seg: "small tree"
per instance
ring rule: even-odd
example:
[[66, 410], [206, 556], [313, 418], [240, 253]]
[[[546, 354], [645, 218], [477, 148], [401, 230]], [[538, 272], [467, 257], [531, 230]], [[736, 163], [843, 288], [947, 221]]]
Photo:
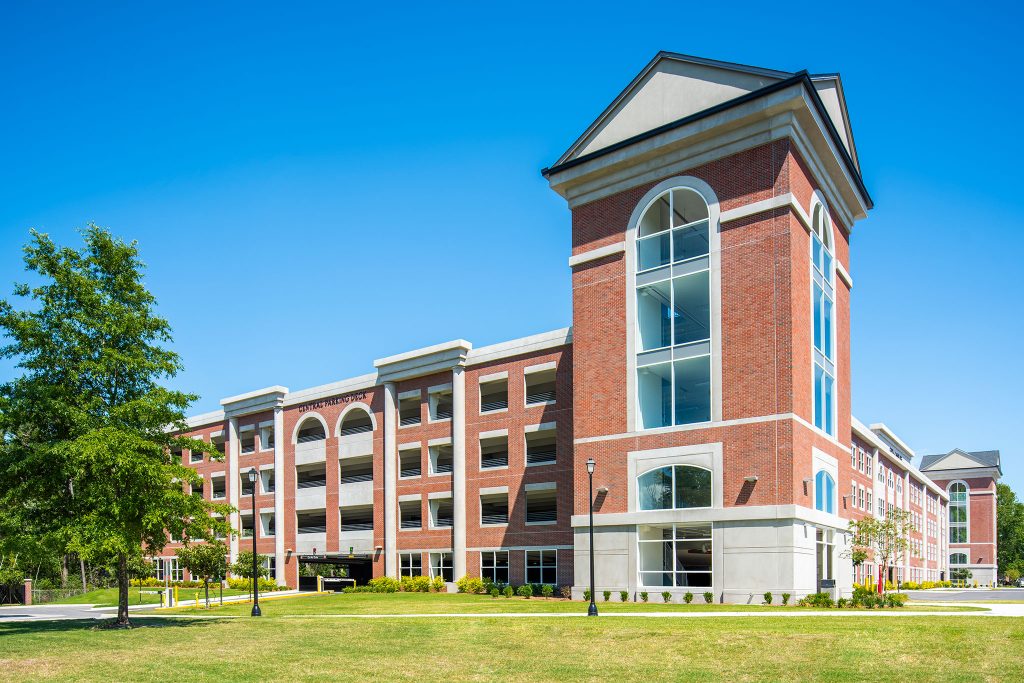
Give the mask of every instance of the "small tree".
[[1021, 576], [1021, 572], [1015, 568], [1011, 568], [1006, 570], [1005, 577], [1008, 583], [1012, 584], [1016, 584], [1019, 580]]
[[216, 541], [211, 543], [183, 547], [177, 551], [177, 555], [183, 567], [189, 571], [193, 576], [199, 576], [203, 578], [205, 593], [206, 608], [209, 608], [209, 579], [223, 576], [227, 568], [227, 549], [223, 542]]
[[[253, 579], [253, 552], [249, 550], [238, 552], [236, 561], [230, 566], [230, 570], [233, 575], [250, 580], [250, 584], [249, 588], [251, 593], [254, 584]], [[269, 577], [269, 568], [265, 566], [267, 555], [257, 554], [256, 557], [257, 575], [256, 580]]]
[[[881, 568], [883, 577], [886, 575], [888, 569], [909, 546], [909, 534], [916, 530], [909, 511], [893, 509], [886, 515], [885, 519], [878, 519], [872, 516], [850, 521], [849, 527], [853, 534], [851, 548], [847, 554], [857, 564], [864, 561], [870, 550]], [[880, 589], [884, 586], [884, 582], [879, 582]]]

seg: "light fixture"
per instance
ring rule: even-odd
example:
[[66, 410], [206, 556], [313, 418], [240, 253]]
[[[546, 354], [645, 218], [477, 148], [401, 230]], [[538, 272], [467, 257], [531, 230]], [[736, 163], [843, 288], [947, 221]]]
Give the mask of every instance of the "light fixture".
[[255, 484], [256, 480], [257, 480], [258, 476], [257, 470], [251, 468], [248, 472], [248, 479], [250, 483]]
[[591, 458], [586, 461], [587, 470], [589, 474], [593, 474], [596, 466], [596, 462]]
[[602, 486], [598, 488], [598, 493], [601, 494], [607, 494], [609, 490], [610, 489], [606, 486]]
[[744, 481], [748, 483], [756, 483], [759, 479], [760, 478], [756, 475], [745, 476]]

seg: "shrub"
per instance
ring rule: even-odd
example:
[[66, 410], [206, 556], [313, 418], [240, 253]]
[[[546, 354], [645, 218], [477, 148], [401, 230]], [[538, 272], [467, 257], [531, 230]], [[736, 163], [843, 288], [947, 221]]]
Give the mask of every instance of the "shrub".
[[372, 592], [379, 593], [394, 593], [398, 591], [400, 587], [400, 582], [396, 579], [386, 576], [382, 576], [370, 580], [367, 585], [369, 586]]
[[781, 594], [782, 600], [782, 604], [783, 606], [787, 606], [791, 598], [791, 594], [789, 593], [783, 593]]
[[511, 598], [515, 592], [512, 586], [510, 585], [509, 585], [504, 588], [503, 593], [506, 599], [507, 598]]
[[764, 604], [769, 605], [773, 604], [772, 603], [773, 597], [772, 593], [769, 591], [763, 594], [764, 602]]
[[692, 592], [687, 592], [683, 594], [683, 599], [686, 604], [688, 604], [692, 603], [693, 597], [694, 597]]
[[571, 586], [567, 585], [562, 585], [559, 589], [560, 594], [562, 598], [567, 599], [571, 599], [572, 594], [572, 590]]
[[461, 593], [476, 594], [484, 592], [484, 582], [478, 577], [474, 577], [467, 575], [460, 578], [456, 583], [459, 592]]
[[431, 587], [434, 592], [444, 592], [447, 590], [446, 583], [442, 576], [435, 576], [431, 583]]
[[841, 609], [846, 607], [848, 603], [848, 599], [840, 597], [836, 603], [836, 607]]
[[810, 594], [800, 599], [797, 604], [798, 606], [805, 607], [832, 608], [835, 604], [830, 594], [826, 593], [813, 593], [815, 594]]
[[644, 603], [648, 602], [648, 597], [649, 599], [648, 592], [644, 591], [640, 593], [641, 601]]
[[528, 599], [533, 596], [533, 587], [529, 584], [525, 584], [520, 586], [517, 592], [520, 596]]
[[897, 593], [889, 593], [884, 596], [885, 607], [895, 608], [903, 607], [907, 601], [908, 595]]
[[603, 591], [603, 598], [605, 602], [609, 602], [611, 595], [611, 591], [605, 590], [607, 591]]
[[554, 587], [549, 584], [544, 584], [541, 589], [541, 593], [544, 598], [552, 598], [554, 591]]
[[493, 586], [490, 591], [490, 594], [492, 598], [498, 598], [501, 593], [497, 586]]
[[418, 576], [416, 577], [402, 577], [400, 580], [400, 590], [407, 592], [429, 592], [431, 585], [431, 580], [425, 576]]
[[[252, 584], [250, 579], [235, 578], [227, 579], [228, 587], [237, 590], [251, 590]], [[274, 580], [264, 578], [260, 578], [258, 585], [260, 592], [269, 592], [286, 589], [284, 587], [278, 586]], [[196, 588], [202, 585], [201, 582], [180, 582], [172, 585], [182, 588]], [[215, 585], [211, 581], [211, 586]]]
[[588, 601], [588, 603], [591, 599], [591, 593], [589, 589], [584, 589], [583, 593], [583, 597], [584, 601]]
[[667, 591], [663, 591], [662, 593], [663, 601], [668, 604], [671, 600], [672, 596], [671, 592]]
[[713, 593], [709, 591], [707, 591], [703, 593], [703, 596], [706, 604], [712, 604], [714, 597]]
[[620, 602], [628, 602], [628, 598], [629, 596], [628, 591], [623, 590], [619, 592]]

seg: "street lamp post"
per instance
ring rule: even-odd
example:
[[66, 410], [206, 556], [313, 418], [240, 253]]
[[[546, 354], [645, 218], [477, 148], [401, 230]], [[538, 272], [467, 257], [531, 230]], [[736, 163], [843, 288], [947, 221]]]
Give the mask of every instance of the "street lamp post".
[[258, 476], [258, 471], [254, 468], [248, 471], [248, 478], [251, 487], [252, 515], [252, 524], [253, 534], [252, 538], [253, 570], [252, 575], [254, 602], [251, 614], [252, 618], [261, 616], [261, 611], [259, 606], [258, 581], [259, 576], [258, 567], [258, 558], [256, 542], [257, 540], [257, 526], [255, 496], [256, 483]]
[[598, 611], [595, 599], [595, 569], [594, 540], [593, 507], [593, 474], [595, 470], [596, 464], [592, 457], [586, 461], [589, 482], [588, 493], [589, 517], [589, 549], [590, 571], [590, 604], [588, 610], [588, 616], [598, 616]]

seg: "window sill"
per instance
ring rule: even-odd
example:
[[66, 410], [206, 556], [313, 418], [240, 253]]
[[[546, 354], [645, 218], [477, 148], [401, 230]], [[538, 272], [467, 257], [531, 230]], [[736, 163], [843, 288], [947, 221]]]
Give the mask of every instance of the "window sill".
[[544, 526], [557, 525], [557, 520], [555, 521], [528, 522], [524, 522], [526, 526]]
[[527, 408], [536, 407], [540, 407], [554, 405], [558, 402], [553, 400], [551, 401], [542, 401], [538, 402], [526, 403], [523, 405]]
[[422, 531], [422, 527], [417, 527], [413, 528], [399, 528], [399, 532], [415, 532]]
[[508, 464], [503, 466], [485, 467], [481, 466], [480, 469], [481, 472], [500, 471], [509, 469]]
[[488, 524], [480, 523], [480, 528], [504, 528], [508, 527], [508, 523]]
[[496, 415], [509, 412], [507, 407], [502, 409], [498, 409], [486, 411], [480, 411], [479, 415], [483, 416], [488, 415]]
[[525, 463], [525, 467], [539, 467], [555, 465], [557, 464], [557, 459], [548, 462], [538, 463]]
[[444, 472], [440, 473], [432, 472], [427, 475], [429, 477], [452, 477], [454, 472]]
[[437, 419], [433, 418], [428, 419], [428, 424], [450, 423], [453, 418], [441, 418]]
[[418, 422], [406, 424], [399, 424], [398, 427], [399, 430], [417, 427], [422, 425], [422, 421], [418, 421]]

